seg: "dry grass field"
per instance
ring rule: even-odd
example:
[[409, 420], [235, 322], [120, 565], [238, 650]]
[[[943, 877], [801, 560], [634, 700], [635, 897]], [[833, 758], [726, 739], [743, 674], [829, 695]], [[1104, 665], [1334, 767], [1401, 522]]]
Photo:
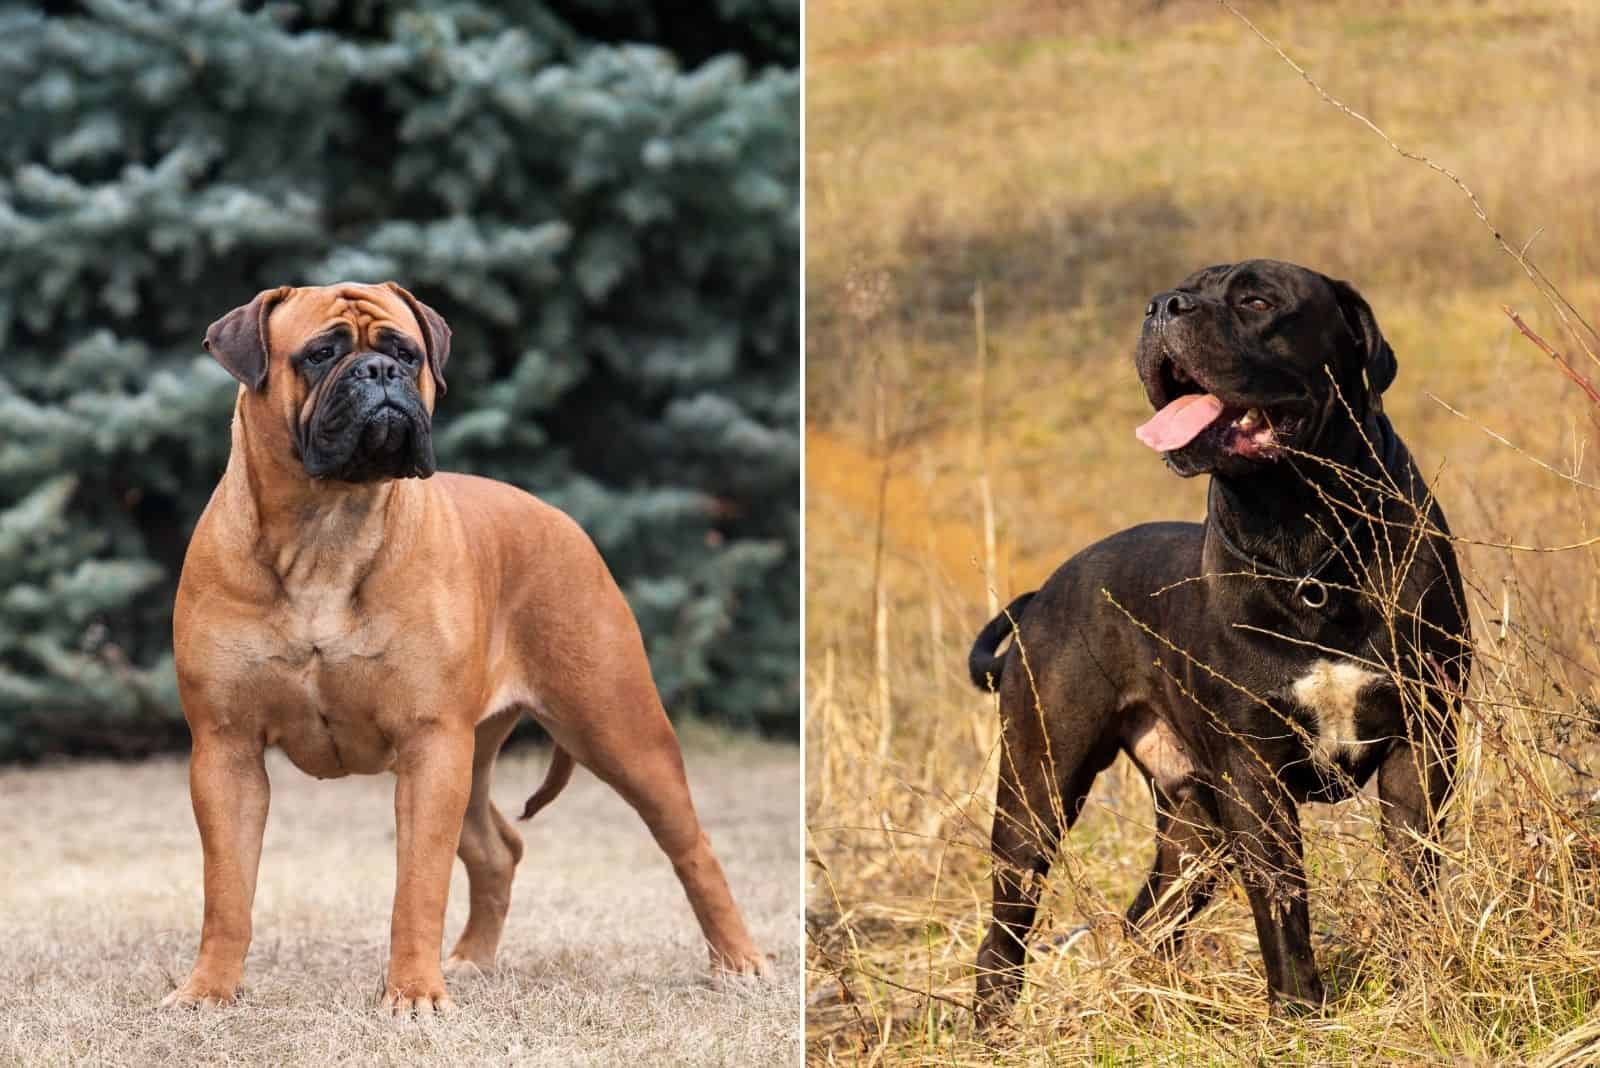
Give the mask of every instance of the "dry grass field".
[[[391, 777], [373, 777], [318, 783], [279, 759], [270, 763], [274, 788], [243, 999], [233, 1007], [200, 1012], [158, 1011], [155, 1005], [187, 971], [197, 941], [201, 901], [199, 844], [188, 807], [186, 762], [171, 758], [135, 765], [93, 763], [0, 772], [0, 873], [0, 1065], [236, 1064], [781, 1065], [799, 1061], [797, 749], [690, 729], [685, 753], [698, 807], [758, 942], [776, 956], [773, 981], [715, 990], [707, 981], [706, 951], [680, 887], [637, 816], [609, 789], [581, 769], [563, 797], [523, 828], [526, 846], [496, 973], [452, 986], [457, 1012], [426, 1024], [387, 1021], [375, 1011], [385, 960], [394, 867]], [[501, 759], [494, 793], [502, 809], [513, 813], [544, 772], [545, 753], [523, 748]], [[458, 932], [466, 914], [465, 876], [457, 864], [446, 937]]]
[[[1600, 558], [1600, 530], [1599, 423], [1594, 407], [1506, 318], [1506, 304], [1598, 378], [1597, 366], [1452, 185], [1327, 104], [1234, 16], [1208, 0], [1127, 3], [813, 0], [808, 10], [807, 324], [808, 1055], [815, 1063], [1376, 1064], [1597, 1064], [1600, 1060]], [[1352, 281], [1370, 301], [1400, 363], [1384, 406], [1432, 479], [1461, 543], [1478, 657], [1464, 720], [1466, 739], [1440, 894], [1424, 903], [1385, 882], [1373, 798], [1304, 810], [1314, 941], [1332, 1008], [1299, 1022], [1270, 1019], [1250, 911], [1235, 887], [1201, 917], [1185, 952], [1170, 965], [1126, 939], [1117, 920], [1151, 861], [1150, 799], [1125, 761], [1103, 775], [1049, 878], [1041, 930], [1094, 924], [1094, 936], [1029, 961], [1030, 985], [1010, 1030], [986, 1036], [971, 1026], [972, 961], [989, 916], [987, 838], [994, 787], [995, 707], [965, 680], [965, 651], [990, 612], [983, 571], [981, 475], [993, 480], [999, 600], [1032, 588], [1077, 548], [1139, 521], [1202, 516], [1204, 480], [1179, 481], [1131, 433], [1149, 412], [1130, 359], [1145, 300], [1198, 266], [1256, 256], [1286, 258]], [[1237, 2], [1323, 85], [1407, 146], [1451, 167], [1469, 183], [1508, 242], [1528, 253], [1590, 322], [1600, 310], [1600, 10], [1590, 3], [1397, 0], [1360, 4]], [[982, 283], [989, 401], [979, 420], [973, 292]], [[881, 585], [888, 671], [877, 669], [873, 602]]]

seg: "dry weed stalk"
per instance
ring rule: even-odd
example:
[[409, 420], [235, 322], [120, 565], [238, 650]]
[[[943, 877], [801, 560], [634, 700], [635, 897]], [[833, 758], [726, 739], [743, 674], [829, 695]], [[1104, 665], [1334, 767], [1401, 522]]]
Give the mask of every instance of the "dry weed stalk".
[[1538, 235], [1537, 231], [1521, 248], [1510, 245], [1484, 208], [1475, 192], [1455, 171], [1424, 154], [1401, 146], [1385, 131], [1364, 114], [1352, 108], [1327, 90], [1275, 40], [1263, 31], [1228, 0], [1218, 0], [1219, 5], [1245, 25], [1292, 69], [1327, 103], [1367, 128], [1380, 138], [1395, 152], [1404, 158], [1423, 165], [1449, 180], [1467, 199], [1474, 215], [1491, 235], [1497, 247], [1517, 264], [1555, 313], [1568, 333], [1591, 360], [1600, 365], [1600, 358], [1594, 343], [1600, 335], [1582, 313], [1575, 307], [1526, 253]]

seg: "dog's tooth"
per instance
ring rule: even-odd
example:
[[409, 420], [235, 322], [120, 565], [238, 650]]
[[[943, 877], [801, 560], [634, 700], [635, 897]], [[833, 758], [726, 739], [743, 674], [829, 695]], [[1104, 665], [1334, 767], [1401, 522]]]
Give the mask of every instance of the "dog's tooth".
[[1259, 422], [1261, 417], [1259, 409], [1252, 408], [1247, 411], [1245, 415], [1239, 419], [1238, 426], [1242, 429], [1251, 429]]

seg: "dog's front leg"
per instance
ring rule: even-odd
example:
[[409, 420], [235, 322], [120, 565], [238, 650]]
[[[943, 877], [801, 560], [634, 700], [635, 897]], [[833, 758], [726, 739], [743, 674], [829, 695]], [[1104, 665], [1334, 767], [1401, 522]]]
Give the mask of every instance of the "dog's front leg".
[[1458, 727], [1464, 680], [1471, 664], [1466, 657], [1443, 664], [1432, 655], [1425, 655], [1419, 672], [1430, 684], [1405, 707], [1407, 738], [1393, 746], [1379, 767], [1378, 780], [1382, 830], [1393, 869], [1423, 895], [1431, 894], [1437, 881], [1439, 856], [1435, 845], [1443, 831], [1443, 809], [1453, 787], [1458, 753]]
[[1242, 745], [1229, 761], [1229, 775], [1216, 789], [1219, 811], [1253, 914], [1268, 979], [1269, 995], [1275, 1013], [1321, 1008], [1324, 997], [1311, 948], [1309, 915], [1300, 826], [1295, 805], [1282, 786]]
[[1437, 881], [1439, 856], [1433, 845], [1443, 830], [1442, 809], [1451, 789], [1455, 760], [1453, 734], [1430, 745], [1405, 743], [1395, 745], [1379, 768], [1378, 784], [1383, 835], [1393, 864], [1415, 889], [1424, 895], [1431, 893]]
[[439, 723], [416, 729], [401, 743], [396, 764], [395, 810], [397, 849], [397, 881], [392, 920], [390, 955], [383, 1008], [397, 1016], [427, 1016], [450, 1008], [440, 961], [445, 913], [451, 871], [470, 791], [474, 745], [474, 729]]
[[[224, 1004], [232, 1000], [241, 977], [252, 934], [252, 909], [270, 792], [260, 739], [195, 726], [193, 736], [190, 776], [191, 800], [202, 843], [204, 871], [204, 908], [200, 947], [190, 977], [163, 1000], [162, 1007]], [[191, 724], [201, 718], [191, 712]]]

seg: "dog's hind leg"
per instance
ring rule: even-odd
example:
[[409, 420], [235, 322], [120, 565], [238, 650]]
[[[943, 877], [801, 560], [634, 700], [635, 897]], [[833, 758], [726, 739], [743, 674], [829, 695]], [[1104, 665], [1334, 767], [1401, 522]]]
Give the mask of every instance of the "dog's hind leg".
[[1172, 957], [1178, 952], [1188, 923], [1211, 901], [1220, 875], [1210, 855], [1218, 847], [1220, 836], [1200, 799], [1192, 790], [1184, 790], [1174, 799], [1152, 783], [1155, 806], [1157, 849], [1154, 865], [1126, 913], [1126, 926], [1148, 937], [1157, 951]]
[[1126, 926], [1151, 938], [1157, 950], [1172, 956], [1180, 948], [1185, 926], [1212, 899], [1218, 872], [1206, 859], [1221, 843], [1214, 812], [1208, 807], [1208, 797], [1194, 780], [1195, 768], [1180, 737], [1169, 724], [1147, 705], [1130, 705], [1120, 727], [1119, 739], [1124, 752], [1145, 777], [1154, 800], [1157, 850], [1153, 867], [1125, 915]]
[[704, 934], [714, 974], [764, 975], [768, 969], [768, 959], [756, 947], [730, 891], [725, 874], [701, 826], [692, 801], [677, 738], [657, 700], [647, 722], [635, 724], [628, 736], [611, 739], [586, 739], [589, 747], [577, 751], [582, 760], [636, 809], [673, 866]]
[[[562, 750], [612, 788], [637, 812], [674, 870], [704, 935], [714, 976], [767, 974], [769, 958], [756, 946], [702, 826], [691, 796], [679, 741], [654, 684], [640, 631], [620, 592], [591, 548], [585, 548], [589, 561], [572, 576], [587, 583], [592, 596], [583, 609], [560, 616], [560, 626], [531, 612], [524, 622], [525, 633], [538, 638], [526, 647], [531, 687], [539, 696], [531, 711]], [[555, 770], [558, 783], [566, 772]]]
[[476, 730], [471, 789], [457, 852], [468, 873], [470, 907], [466, 926], [443, 967], [447, 975], [491, 970], [508, 911], [515, 868], [524, 851], [520, 836], [494, 804], [489, 795], [496, 756], [521, 715], [515, 707], [499, 713], [479, 723]]
[[976, 957], [979, 1022], [985, 1024], [1009, 1011], [1020, 992], [1024, 977], [1027, 938], [1035, 919], [1040, 891], [1059, 841], [1063, 809], [1075, 810], [1082, 797], [1062, 796], [1059, 801], [1025, 789], [1014, 774], [1001, 774], [991, 838], [992, 865], [992, 922]]
[[[1176, 801], [1151, 784], [1155, 799], [1156, 855], [1153, 865], [1123, 917], [1126, 931], [1142, 936], [1156, 952], [1171, 958], [1180, 950], [1187, 924], [1212, 901], [1220, 875], [1218, 861], [1211, 855], [1220, 847], [1220, 833], [1198, 797], [1186, 790]], [[1093, 928], [1083, 924], [1039, 943], [1040, 951], [1059, 951], [1070, 947]]]
[[992, 922], [977, 955], [977, 1009], [980, 1026], [991, 1024], [1009, 1011], [1023, 986], [1028, 936], [1035, 920], [1039, 896], [1062, 833], [1074, 824], [1095, 777], [1115, 758], [1116, 745], [1102, 743], [1096, 732], [1084, 731], [1056, 740], [1055, 751], [1045, 742], [1037, 714], [1025, 712], [1007, 719], [1006, 741], [1001, 756], [1001, 769], [991, 841], [992, 863]]
[[624, 655], [609, 673], [573, 677], [577, 685], [550, 698], [555, 711], [535, 712], [559, 745], [620, 794], [637, 812], [672, 865], [705, 937], [714, 974], [765, 975], [769, 959], [756, 947], [693, 805], [678, 739], [652, 683], [636, 628]]

